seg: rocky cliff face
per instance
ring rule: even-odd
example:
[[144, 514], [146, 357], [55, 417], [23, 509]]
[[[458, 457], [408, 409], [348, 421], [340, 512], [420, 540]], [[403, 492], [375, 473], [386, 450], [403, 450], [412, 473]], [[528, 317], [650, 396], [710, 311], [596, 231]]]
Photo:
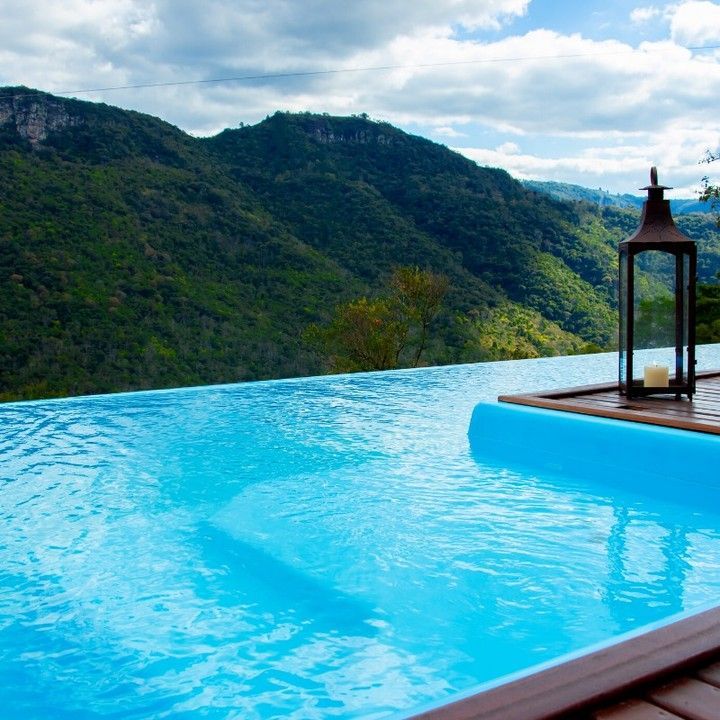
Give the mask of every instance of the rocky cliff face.
[[314, 139], [323, 144], [344, 143], [366, 144], [370, 143], [385, 144], [389, 145], [393, 143], [393, 138], [381, 133], [374, 133], [363, 130], [350, 131], [345, 133], [336, 133], [330, 128], [315, 127], [310, 134]]
[[42, 94], [19, 91], [15, 94], [0, 95], [0, 126], [13, 125], [17, 133], [34, 147], [38, 147], [47, 137], [50, 132], [59, 130], [64, 128], [77, 126], [83, 123], [82, 118], [69, 112], [65, 103], [62, 99]]
[[394, 143], [395, 139], [392, 134], [385, 129], [382, 124], [372, 125], [364, 119], [356, 125], [351, 119], [344, 120], [341, 124], [326, 121], [322, 118], [314, 118], [309, 122], [303, 123], [306, 134], [321, 144], [334, 144], [338, 143], [357, 144], [371, 144], [390, 145]]

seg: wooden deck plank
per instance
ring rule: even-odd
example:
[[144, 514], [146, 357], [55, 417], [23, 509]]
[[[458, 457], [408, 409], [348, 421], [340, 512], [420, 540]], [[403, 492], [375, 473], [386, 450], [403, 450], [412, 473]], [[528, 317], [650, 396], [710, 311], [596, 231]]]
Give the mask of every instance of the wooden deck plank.
[[[703, 400], [693, 401], [693, 408], [677, 403], [673, 406], [673, 401], [663, 404], [658, 403], [653, 406], [655, 413], [667, 414], [679, 417], [691, 417], [704, 418], [710, 420], [714, 418], [720, 419], [720, 399], [717, 403], [709, 403]], [[607, 407], [625, 410], [632, 412], [646, 412], [646, 406], [634, 406], [619, 402], [618, 397], [604, 394], [596, 396], [589, 397], [585, 396], [572, 399], [573, 404]]]
[[[565, 405], [594, 406], [610, 408], [631, 413], [641, 413], [648, 412], [656, 414], [668, 414], [672, 416], [687, 418], [700, 418], [715, 419], [719, 417], [718, 406], [720, 402], [711, 404], [700, 401], [692, 409], [680, 406], [675, 407], [658, 403], [641, 406], [624, 402], [617, 398], [599, 396], [597, 397], [581, 397], [559, 401], [552, 399], [547, 399], [549, 403], [559, 408]], [[532, 399], [528, 399], [527, 404], [532, 404]]]
[[701, 669], [701, 670], [696, 673], [697, 677], [710, 684], [720, 687], [720, 662], [718, 662]]
[[713, 409], [717, 411], [720, 394], [716, 395], [705, 392], [705, 388], [701, 386], [699, 393], [693, 397], [693, 402], [685, 398], [678, 400], [671, 398], [635, 398], [629, 399], [619, 393], [616, 385], [607, 385], [593, 393], [582, 393], [575, 396], [568, 394], [558, 398], [550, 393], [530, 393], [508, 396], [512, 397], [523, 397], [527, 398], [542, 397], [557, 402], [567, 401], [572, 402], [592, 402], [598, 400], [614, 403], [620, 406], [639, 409], [649, 407], [673, 408], [677, 411], [692, 413], [698, 408]]
[[592, 716], [594, 720], [684, 720], [683, 717], [669, 712], [653, 704], [649, 703], [644, 700], [631, 700], [619, 704], [611, 708], [599, 711]]
[[[549, 389], [528, 394], [536, 394], [559, 398], [571, 396], [573, 397], [582, 394], [593, 394], [600, 391], [618, 387], [616, 383], [601, 383], [589, 385], [570, 387]], [[704, 387], [720, 389], [720, 369], [716, 370], [704, 371], [697, 373], [696, 379], [703, 382]]]
[[720, 720], [720, 688], [693, 678], [682, 678], [651, 692], [647, 695], [654, 703], [689, 720]]
[[567, 402], [560, 403], [549, 400], [539, 399], [512, 398], [502, 397], [501, 401], [548, 409], [564, 411], [622, 420], [626, 420], [680, 429], [684, 429], [715, 434], [720, 434], [720, 420], [701, 420], [677, 418], [659, 413], [643, 412], [629, 412], [621, 408], [601, 408], [591, 405], [580, 405]]
[[692, 401], [685, 398], [678, 400], [671, 397], [627, 398], [620, 394], [617, 384], [594, 385], [524, 394], [502, 396], [497, 399], [503, 402], [629, 421], [720, 435], [720, 370], [698, 373], [697, 382], [697, 392]]
[[676, 411], [672, 409], [665, 409], [660, 406], [651, 406], [647, 408], [624, 407], [618, 403], [596, 402], [588, 400], [581, 401], [564, 401], [562, 406], [555, 403], [545, 403], [544, 407], [551, 407], [562, 410], [563, 409], [579, 411], [581, 409], [586, 412], [595, 410], [598, 414], [636, 421], [641, 421], [645, 418], [649, 421], [654, 420], [656, 424], [665, 423], [670, 425], [674, 422], [693, 422], [711, 424], [720, 423], [720, 414], [708, 412], [701, 412], [685, 413]]

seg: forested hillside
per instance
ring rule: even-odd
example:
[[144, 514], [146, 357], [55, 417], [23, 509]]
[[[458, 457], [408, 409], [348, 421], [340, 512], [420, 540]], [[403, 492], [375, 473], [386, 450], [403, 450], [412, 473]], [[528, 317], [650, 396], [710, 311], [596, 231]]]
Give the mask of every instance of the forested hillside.
[[[11, 399], [243, 380], [324, 372], [327, 360], [303, 339], [308, 325], [329, 321], [338, 303], [379, 293], [395, 267], [411, 265], [445, 274], [451, 284], [425, 356], [429, 364], [572, 352], [612, 345], [615, 325], [614, 294], [616, 244], [638, 224], [633, 211], [559, 201], [526, 189], [502, 170], [482, 168], [446, 148], [366, 118], [277, 113], [257, 125], [228, 130], [210, 139], [197, 139], [156, 118], [105, 106], [7, 88], [0, 90], [0, 399]], [[718, 237], [709, 218], [688, 228], [701, 240], [701, 271], [710, 278], [720, 269]]]

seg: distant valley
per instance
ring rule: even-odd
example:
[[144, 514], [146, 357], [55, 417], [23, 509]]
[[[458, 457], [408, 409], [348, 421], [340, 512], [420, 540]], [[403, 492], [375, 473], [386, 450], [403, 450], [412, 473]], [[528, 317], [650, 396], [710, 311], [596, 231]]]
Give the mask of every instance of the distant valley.
[[[641, 210], [645, 198], [641, 195], [623, 194], [614, 194], [602, 189], [592, 189], [572, 184], [549, 181], [522, 180], [522, 184], [528, 189], [546, 193], [557, 199], [573, 201], [582, 201], [603, 207], [610, 206]], [[671, 209], [674, 215], [694, 213], [706, 214], [710, 212], [709, 203], [701, 201], [697, 198], [686, 198], [682, 199], [670, 199]]]

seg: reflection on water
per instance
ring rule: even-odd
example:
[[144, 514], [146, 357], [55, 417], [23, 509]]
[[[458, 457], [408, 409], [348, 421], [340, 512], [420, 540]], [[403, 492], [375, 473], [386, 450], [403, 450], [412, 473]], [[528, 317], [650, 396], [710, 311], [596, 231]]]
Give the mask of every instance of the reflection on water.
[[632, 511], [626, 506], [614, 508], [614, 521], [607, 545], [607, 554], [610, 572], [604, 591], [604, 602], [611, 611], [618, 627], [631, 627], [641, 623], [646, 619], [649, 608], [662, 608], [662, 616], [681, 612], [686, 608], [684, 592], [688, 574], [692, 568], [687, 526], [671, 524], [664, 525], [660, 519]]
[[[522, 668], [715, 599], [720, 589], [720, 518], [707, 507], [649, 497], [577, 478], [544, 476], [483, 463], [468, 447], [467, 430], [473, 405], [502, 393], [611, 380], [616, 376], [614, 354], [252, 384], [0, 406], [0, 630], [1, 705], [12, 718], [158, 717], [249, 718], [386, 717]], [[720, 347], [702, 350], [705, 365], [720, 365]]]

